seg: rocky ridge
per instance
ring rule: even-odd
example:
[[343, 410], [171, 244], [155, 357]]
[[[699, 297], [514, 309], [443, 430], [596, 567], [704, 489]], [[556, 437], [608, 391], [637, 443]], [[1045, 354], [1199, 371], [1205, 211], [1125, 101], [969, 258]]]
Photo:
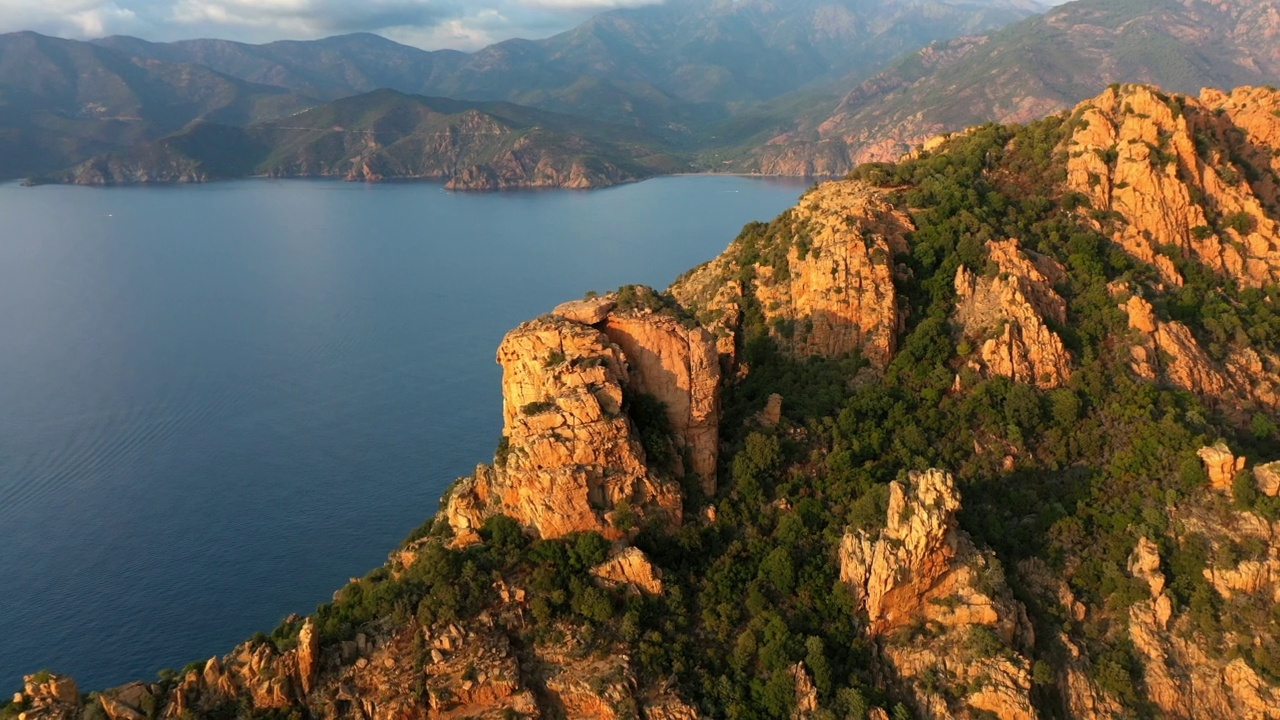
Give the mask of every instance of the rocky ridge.
[[902, 321], [900, 303], [895, 286], [895, 255], [907, 251], [907, 236], [914, 228], [908, 215], [886, 200], [883, 194], [857, 183], [828, 182], [803, 195], [797, 207], [766, 228], [760, 228], [761, 237], [741, 237], [724, 255], [679, 280], [672, 288], [673, 295], [687, 306], [701, 309], [708, 324], [732, 335], [749, 302], [758, 308], [771, 332], [785, 346], [802, 355], [831, 356], [856, 351], [882, 369], [893, 358]]
[[1280, 138], [1280, 92], [1261, 88], [1241, 88], [1228, 95], [1209, 89], [1198, 98], [1169, 96], [1147, 86], [1115, 86], [1082, 107], [1072, 116], [1078, 125], [1069, 144], [1068, 187], [1089, 197], [1093, 209], [1122, 217], [1111, 232], [1113, 240], [1140, 259], [1158, 267], [1164, 280], [1176, 286], [1184, 281], [1174, 262], [1187, 257], [1247, 287], [1259, 287], [1280, 280], [1280, 248], [1275, 212], [1280, 195], [1271, 143]]

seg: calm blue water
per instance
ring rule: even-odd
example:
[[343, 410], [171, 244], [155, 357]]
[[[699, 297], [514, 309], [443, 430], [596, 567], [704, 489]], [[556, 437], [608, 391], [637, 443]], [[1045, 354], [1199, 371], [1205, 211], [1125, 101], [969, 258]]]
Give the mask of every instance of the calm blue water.
[[569, 298], [635, 281], [664, 287], [679, 273], [718, 254], [746, 221], [770, 218], [794, 203], [803, 185], [725, 177], [681, 177], [588, 193], [452, 194], [434, 186], [252, 181], [183, 188], [117, 189], [0, 186], [0, 677], [0, 692], [17, 689], [22, 674], [46, 667], [76, 676], [83, 688], [103, 687], [218, 654], [292, 612], [309, 612], [348, 579], [377, 566], [406, 534], [434, 512], [444, 487], [490, 457], [500, 429], [500, 373], [493, 354], [505, 331]]

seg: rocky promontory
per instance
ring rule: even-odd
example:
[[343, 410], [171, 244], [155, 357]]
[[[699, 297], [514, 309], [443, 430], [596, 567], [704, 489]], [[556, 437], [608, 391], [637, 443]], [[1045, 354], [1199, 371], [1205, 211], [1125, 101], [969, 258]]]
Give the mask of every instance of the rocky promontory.
[[496, 351], [502, 370], [503, 432], [492, 460], [448, 490], [441, 509], [373, 571], [341, 588], [330, 602], [232, 650], [149, 681], [83, 695], [67, 677], [36, 673], [0, 716], [34, 719], [284, 718], [916, 718], [1280, 718], [1280, 375], [1280, 231], [1278, 93], [1255, 87], [1189, 97], [1125, 84], [1062, 114], [1019, 126], [987, 126], [938, 140], [929, 150], [816, 187], [775, 221], [748, 225], [721, 256], [686, 274], [666, 293], [636, 286], [563, 304], [511, 330]]

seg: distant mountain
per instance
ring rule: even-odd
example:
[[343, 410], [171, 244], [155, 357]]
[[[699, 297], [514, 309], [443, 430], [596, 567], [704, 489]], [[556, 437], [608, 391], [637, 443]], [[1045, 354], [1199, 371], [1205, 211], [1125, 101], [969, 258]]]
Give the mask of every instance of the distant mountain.
[[940, 39], [986, 31], [1012, 23], [1043, 8], [1031, 0], [750, 0], [685, 0], [603, 13], [572, 30], [541, 41], [509, 40], [468, 55], [452, 51], [425, 52], [370, 35], [352, 35], [311, 42], [280, 42], [257, 46], [208, 39], [159, 44], [119, 36], [96, 42], [130, 54], [166, 61], [197, 63], [249, 81], [275, 85], [330, 99], [380, 88], [474, 100], [500, 100], [635, 125], [677, 136], [694, 127], [725, 119], [745, 107], [798, 89], [819, 80], [873, 72], [894, 57]]
[[752, 138], [736, 138], [743, 153], [733, 157], [735, 168], [782, 174], [842, 174], [862, 161], [892, 159], [929, 137], [987, 121], [1023, 122], [1081, 101], [1112, 82], [1153, 82], [1173, 91], [1195, 93], [1202, 87], [1275, 84], [1280, 77], [1280, 0], [1213, 1], [1205, 0], [1077, 0], [984, 37], [966, 37], [935, 44], [903, 58], [875, 76], [854, 84], [836, 107], [810, 108], [795, 122], [767, 125]]
[[[163, 148], [202, 148], [216, 136], [229, 140], [235, 133], [205, 126], [241, 126], [287, 116], [321, 103], [381, 89], [477, 102], [504, 102], [644, 130], [691, 156], [708, 140], [708, 129], [793, 91], [843, 77], [864, 78], [901, 53], [961, 33], [983, 32], [1023, 18], [1041, 7], [1028, 0], [740, 0], [689, 0], [602, 13], [571, 31], [541, 41], [509, 40], [470, 54], [453, 51], [427, 52], [368, 34], [254, 45], [217, 40], [154, 43], [123, 36], [86, 43], [21, 33], [0, 36], [0, 179], [48, 175], [89, 159], [113, 153], [116, 171], [104, 172], [103, 179], [133, 177], [118, 164], [125, 158], [144, 176], [161, 166], [192, 168]], [[631, 156], [602, 136], [584, 146], [575, 142], [557, 151], [562, 160], [600, 150], [605, 164]], [[606, 170], [564, 181], [580, 185], [616, 181], [653, 168], [645, 162], [619, 175]], [[428, 163], [398, 166], [389, 176], [454, 176]], [[217, 161], [201, 151], [196, 174], [236, 167], [242, 152]], [[202, 124], [182, 141], [172, 138], [134, 153], [117, 154], [181, 131], [195, 121]], [[491, 181], [500, 185], [532, 182], [526, 173], [500, 174]], [[543, 143], [585, 135], [542, 133], [534, 143], [550, 151]], [[561, 127], [564, 119], [541, 126]]]
[[107, 47], [132, 56], [169, 62], [198, 64], [250, 82], [286, 88], [314, 97], [331, 100], [385, 88], [414, 92], [427, 90], [458, 70], [470, 58], [467, 53], [449, 50], [430, 52], [403, 45], [373, 34], [360, 33], [312, 41], [281, 41], [258, 45], [221, 40], [191, 40], [168, 43], [156, 43], [125, 36], [115, 36], [93, 41], [96, 46]]
[[100, 153], [145, 142], [179, 130], [195, 119], [243, 125], [261, 118], [286, 115], [316, 103], [288, 89], [251, 83], [196, 65], [138, 59], [112, 49], [25, 32], [0, 36], [0, 180], [63, 168]]
[[443, 180], [454, 189], [489, 189], [541, 187], [599, 187], [687, 169], [667, 149], [663, 141], [640, 131], [504, 103], [481, 103], [406, 95], [390, 89], [339, 100], [287, 118], [257, 123], [244, 128], [214, 123], [198, 123], [172, 136], [132, 149], [95, 158], [63, 173], [37, 178], [32, 181], [101, 184], [184, 183], [252, 176], [291, 177], [327, 177], [371, 181], [414, 179]]

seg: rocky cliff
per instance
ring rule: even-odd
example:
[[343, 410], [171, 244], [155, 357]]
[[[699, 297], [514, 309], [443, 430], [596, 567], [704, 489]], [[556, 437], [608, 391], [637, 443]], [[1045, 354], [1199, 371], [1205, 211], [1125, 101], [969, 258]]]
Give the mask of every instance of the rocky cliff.
[[501, 341], [503, 435], [493, 461], [450, 489], [441, 510], [375, 571], [350, 583], [308, 618], [295, 617], [225, 655], [143, 682], [83, 696], [64, 677], [38, 674], [0, 717], [136, 720], [185, 717], [456, 718], [466, 717], [777, 718], [1280, 718], [1280, 375], [1280, 330], [1275, 183], [1274, 91], [1246, 89], [1191, 98], [1123, 85], [1074, 110], [1017, 127], [989, 126], [939, 140], [930, 150], [817, 187], [774, 222], [749, 224], [723, 255], [682, 277], [667, 294], [636, 286], [566, 304], [515, 329]]
[[957, 272], [955, 286], [957, 301], [956, 320], [962, 326], [961, 336], [976, 348], [971, 367], [986, 375], [998, 375], [1044, 388], [1059, 387], [1070, 378], [1072, 360], [1059, 335], [1049, 325], [1062, 326], [1067, 320], [1066, 303], [1053, 287], [1066, 280], [1066, 270], [1053, 259], [1022, 251], [1017, 240], [989, 243], [986, 248], [990, 265], [980, 277], [963, 265]]
[[[498, 349], [498, 361], [503, 367], [504, 430], [495, 465], [479, 467], [474, 475], [460, 482], [446, 500], [446, 518], [455, 530], [468, 537], [495, 513], [510, 516], [543, 538], [591, 530], [617, 539], [627, 528], [652, 521], [670, 530], [681, 526], [684, 509], [680, 478], [687, 473], [698, 478], [705, 494], [715, 494], [719, 430], [720, 369], [713, 336], [697, 325], [647, 307], [618, 308], [618, 295], [564, 304], [552, 314], [527, 323], [508, 334]], [[630, 289], [627, 294], [658, 301], [652, 289]]]
[[1198, 98], [1166, 95], [1148, 86], [1116, 86], [1080, 108], [1073, 117], [1078, 126], [1069, 142], [1068, 187], [1089, 197], [1093, 207], [1116, 220], [1108, 229], [1116, 242], [1142, 260], [1156, 265], [1167, 282], [1177, 285], [1183, 281], [1175, 262], [1187, 257], [1247, 287], [1261, 287], [1280, 279], [1280, 245], [1274, 212], [1280, 199], [1272, 148], [1280, 133], [1280, 93], [1263, 88], [1242, 88], [1229, 95], [1207, 90]]
[[895, 286], [895, 256], [907, 250], [907, 235], [914, 229], [910, 218], [878, 192], [858, 183], [834, 183], [823, 184], [802, 197], [797, 207], [773, 223], [744, 233], [722, 257], [678, 281], [671, 292], [684, 303], [715, 316], [711, 323], [739, 322], [748, 308], [758, 311], [772, 335], [798, 354], [832, 356], [856, 351], [882, 369], [893, 357], [902, 320], [900, 302]]

